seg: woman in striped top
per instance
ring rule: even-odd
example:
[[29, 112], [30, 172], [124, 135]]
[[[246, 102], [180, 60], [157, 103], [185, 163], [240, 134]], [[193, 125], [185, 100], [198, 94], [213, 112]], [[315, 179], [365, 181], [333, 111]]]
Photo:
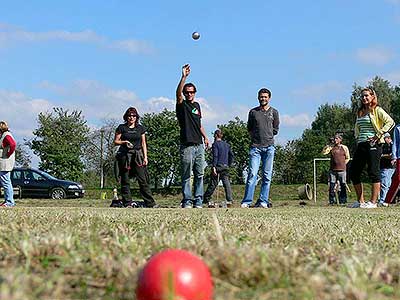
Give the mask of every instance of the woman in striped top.
[[[380, 189], [380, 160], [382, 152], [382, 145], [384, 141], [383, 135], [394, 127], [394, 121], [378, 104], [377, 96], [374, 90], [368, 87], [362, 90], [361, 106], [357, 113], [357, 117], [355, 125], [355, 136], [357, 144], [350, 170], [350, 177], [353, 183], [357, 196], [361, 208], [376, 208]], [[361, 182], [361, 174], [366, 164], [367, 166], [368, 175], [372, 184], [371, 195], [371, 201], [365, 202], [362, 183]]]

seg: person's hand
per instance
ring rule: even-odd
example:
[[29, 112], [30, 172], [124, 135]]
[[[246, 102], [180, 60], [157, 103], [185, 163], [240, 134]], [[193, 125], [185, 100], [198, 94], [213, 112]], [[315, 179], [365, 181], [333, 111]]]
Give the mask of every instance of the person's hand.
[[133, 144], [131, 142], [127, 141], [124, 142], [126, 142], [126, 146], [131, 149], [133, 148]]
[[368, 140], [370, 144], [371, 145], [375, 145], [378, 140], [378, 138], [375, 134], [373, 137], [369, 137]]
[[147, 157], [143, 159], [143, 165], [146, 166], [148, 165], [148, 158]]
[[188, 76], [189, 76], [191, 69], [190, 71], [190, 66], [189, 64], [185, 64], [182, 68], [182, 77], [186, 77], [185, 78]]
[[391, 162], [392, 166], [396, 166], [396, 159], [392, 159]]
[[212, 171], [213, 176], [217, 176], [217, 174], [216, 167], [214, 167], [213, 166]]
[[205, 149], [208, 149], [209, 147], [209, 141], [207, 137], [205, 138], [204, 139]]

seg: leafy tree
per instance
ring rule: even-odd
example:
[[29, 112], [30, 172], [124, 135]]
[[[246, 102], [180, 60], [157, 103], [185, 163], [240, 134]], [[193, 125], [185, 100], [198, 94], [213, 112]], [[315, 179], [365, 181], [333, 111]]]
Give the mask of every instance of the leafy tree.
[[[398, 95], [395, 88], [391, 87], [390, 82], [381, 78], [376, 76], [368, 83], [368, 87], [372, 87], [377, 94], [378, 98], [378, 104], [387, 112], [391, 114], [392, 108], [395, 108], [394, 103]], [[353, 85], [353, 90], [351, 98], [351, 103], [353, 114], [354, 122], [356, 117], [356, 113], [361, 103], [361, 93], [362, 87], [356, 84]]]
[[398, 124], [400, 123], [400, 86], [395, 86], [394, 91], [394, 97], [392, 101], [391, 115], [397, 125]]
[[294, 140], [290, 141], [284, 146], [277, 145], [276, 148], [274, 162], [273, 181], [280, 184], [290, 184], [297, 183], [297, 177], [298, 179], [303, 171], [297, 168], [296, 149], [298, 141]]
[[100, 184], [101, 168], [103, 168], [103, 178], [104, 186], [110, 185], [114, 186], [117, 184], [114, 171], [115, 153], [117, 148], [114, 144], [115, 131], [119, 123], [117, 119], [104, 119], [100, 128], [94, 129], [89, 133], [87, 142], [84, 148], [84, 161], [86, 174], [88, 175], [92, 174], [91, 178]]
[[[310, 182], [312, 179], [313, 159], [316, 157], [322, 157], [321, 151], [328, 142], [329, 138], [333, 137], [335, 133], [343, 133], [343, 144], [351, 147], [354, 143], [353, 130], [354, 124], [351, 109], [345, 105], [333, 104], [334, 105], [324, 104], [319, 107], [315, 120], [311, 123], [311, 129], [304, 130], [301, 139], [296, 142], [296, 153], [297, 169], [303, 170], [299, 176], [299, 183]], [[321, 174], [321, 179], [325, 180], [327, 170], [326, 166], [319, 165], [318, 174]]]
[[53, 108], [52, 112], [39, 113], [38, 118], [39, 127], [33, 133], [35, 137], [29, 144], [34, 153], [39, 156], [40, 160], [39, 167], [53, 175], [60, 178], [67, 178], [71, 180], [78, 180], [82, 177], [84, 166], [82, 161], [83, 151], [83, 147], [87, 141], [87, 137], [89, 130], [81, 111], [75, 111], [70, 112], [61, 108]]
[[236, 184], [240, 184], [244, 183], [242, 174], [243, 170], [247, 169], [248, 161], [248, 150], [251, 142], [249, 134], [247, 128], [247, 123], [243, 121], [238, 117], [235, 117], [235, 120], [230, 120], [227, 124], [217, 125], [222, 130], [224, 135], [224, 139], [229, 143], [235, 156], [235, 166], [232, 171], [231, 177], [232, 183]]
[[147, 136], [148, 155], [149, 163], [148, 167], [150, 178], [154, 184], [155, 189], [158, 189], [161, 184], [169, 186], [176, 183], [180, 176], [180, 155], [179, 151], [180, 147], [180, 139], [179, 126], [177, 121], [175, 112], [165, 109], [159, 113], [148, 113], [143, 115], [142, 122], [147, 131], [146, 138]]
[[17, 166], [22, 167], [29, 167], [31, 163], [31, 156], [29, 153], [26, 145], [22, 143], [17, 143], [17, 145], [15, 151], [15, 161]]

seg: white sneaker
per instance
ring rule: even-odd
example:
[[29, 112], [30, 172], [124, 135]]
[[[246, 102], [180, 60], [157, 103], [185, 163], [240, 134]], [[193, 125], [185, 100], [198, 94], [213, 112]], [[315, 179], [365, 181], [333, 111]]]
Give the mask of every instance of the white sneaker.
[[364, 202], [362, 203], [360, 203], [359, 207], [362, 208], [367, 208], [368, 204], [369, 203]]
[[378, 205], [380, 207], [387, 207], [390, 205], [388, 203], [384, 202], [379, 202]]
[[377, 208], [377, 203], [373, 203], [370, 201], [366, 203], [366, 207], [364, 208], [370, 209]]
[[241, 208], [249, 208], [249, 205], [245, 203], [242, 203], [241, 206]]

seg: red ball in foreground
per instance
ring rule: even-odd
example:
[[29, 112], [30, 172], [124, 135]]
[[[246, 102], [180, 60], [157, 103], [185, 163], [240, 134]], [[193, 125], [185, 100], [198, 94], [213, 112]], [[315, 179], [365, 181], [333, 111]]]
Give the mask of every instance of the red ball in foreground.
[[211, 275], [207, 265], [198, 257], [187, 251], [175, 249], [169, 249], [161, 252], [151, 257], [139, 275], [138, 284], [136, 291], [137, 300], [212, 300], [213, 286]]

